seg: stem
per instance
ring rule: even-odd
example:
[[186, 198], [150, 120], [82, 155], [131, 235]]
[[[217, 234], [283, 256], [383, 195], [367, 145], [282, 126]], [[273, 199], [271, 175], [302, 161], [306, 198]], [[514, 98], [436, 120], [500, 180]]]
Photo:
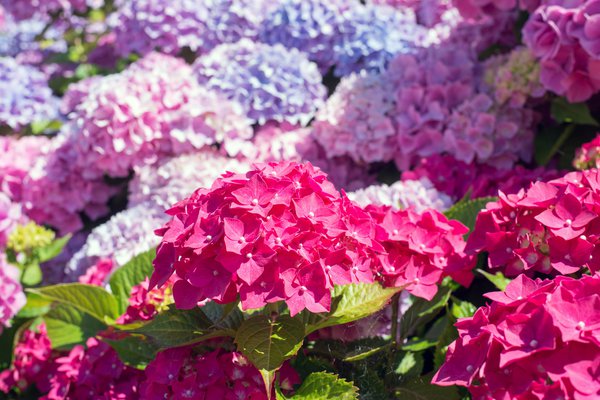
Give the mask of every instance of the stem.
[[575, 128], [575, 124], [570, 124], [572, 125], [567, 126], [556, 142], [554, 144], [550, 150], [547, 156], [544, 160], [543, 165], [546, 165], [553, 157], [572, 134]]
[[394, 375], [394, 361], [396, 354], [399, 349], [399, 342], [398, 338], [399, 334], [399, 305], [400, 293], [396, 293], [392, 298], [391, 306], [392, 308], [391, 335], [391, 345], [388, 352], [387, 368], [385, 380], [389, 387], [393, 379]]

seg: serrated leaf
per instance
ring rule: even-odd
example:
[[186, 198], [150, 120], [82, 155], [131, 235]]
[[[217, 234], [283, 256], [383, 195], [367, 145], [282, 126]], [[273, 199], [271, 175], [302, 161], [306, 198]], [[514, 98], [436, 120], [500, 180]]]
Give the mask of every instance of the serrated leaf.
[[[464, 224], [471, 231], [473, 230], [477, 216], [481, 210], [485, 209], [487, 203], [498, 200], [496, 197], [483, 197], [470, 200], [462, 201], [458, 202], [444, 213], [447, 218], [457, 220]], [[469, 234], [465, 235], [468, 237]]]
[[494, 274], [492, 274], [486, 271], [479, 269], [476, 271], [478, 272], [491, 282], [497, 288], [502, 291], [504, 291], [506, 287], [511, 281], [511, 279], [507, 278], [500, 272], [498, 272]]
[[288, 399], [293, 400], [327, 400], [331, 399], [344, 400], [354, 400], [358, 399], [358, 389], [351, 383], [333, 374], [325, 372], [317, 372], [309, 375], [302, 384], [300, 388], [296, 391], [295, 395]]
[[27, 293], [27, 301], [25, 306], [18, 312], [17, 317], [24, 318], [32, 318], [40, 316], [44, 314], [49, 311], [51, 307], [52, 301], [45, 298], [34, 293]]
[[301, 320], [293, 318], [287, 315], [281, 315], [274, 320], [264, 315], [256, 315], [244, 321], [239, 328], [235, 337], [235, 342], [239, 351], [246, 356], [249, 360], [260, 372], [263, 377], [267, 393], [271, 393], [275, 373], [285, 361], [294, 356], [301, 347], [305, 337], [304, 325]]
[[68, 243], [72, 236], [69, 234], [55, 240], [52, 243], [45, 247], [38, 249], [37, 252], [39, 258], [39, 262], [42, 263], [50, 260], [56, 257], [61, 253], [64, 248]]
[[121, 361], [127, 365], [131, 366], [138, 369], [144, 369], [155, 357], [159, 349], [151, 340], [142, 336], [130, 335], [118, 340], [108, 339], [102, 339], [107, 343], [117, 352]]
[[445, 307], [449, 300], [451, 293], [451, 289], [448, 287], [441, 286], [431, 302], [421, 298], [415, 298], [412, 304], [402, 316], [400, 323], [400, 334], [401, 338], [407, 338], [413, 332], [420, 327], [426, 324], [435, 318], [441, 310]]
[[307, 334], [323, 328], [352, 322], [368, 316], [384, 308], [395, 294], [402, 290], [402, 288], [384, 288], [378, 283], [366, 284], [368, 283], [360, 283], [348, 285], [338, 286], [333, 289], [331, 311], [327, 313], [316, 314], [304, 311], [301, 315], [306, 325]]
[[91, 316], [103, 322], [108, 318], [114, 320], [119, 316], [117, 301], [110, 293], [99, 287], [77, 283], [70, 283], [66, 284], [62, 284], [33, 289], [29, 289], [28, 291], [59, 303], [72, 306], [83, 312], [87, 313]]
[[[228, 336], [235, 337], [235, 326], [233, 321], [237, 320], [241, 314], [238, 309], [231, 310], [229, 314], [224, 314], [219, 318], [215, 320], [211, 319], [204, 311], [204, 307], [188, 310], [180, 310], [173, 307], [156, 315], [151, 321], [144, 325], [128, 331], [131, 333], [140, 334], [152, 338], [159, 348], [164, 348], [179, 347], [192, 344], [197, 343], [210, 338]], [[217, 308], [223, 306], [215, 303]], [[123, 329], [128, 330], [126, 325]]]
[[59, 304], [48, 312], [43, 318], [45, 322], [49, 338], [54, 349], [58, 349], [70, 348], [75, 345], [84, 343], [89, 338], [95, 336], [101, 331], [107, 328], [107, 326], [95, 318], [70, 305]]
[[558, 123], [572, 123], [582, 125], [600, 126], [597, 120], [592, 115], [586, 103], [569, 103], [564, 97], [557, 97], [552, 101], [551, 108], [551, 115]]
[[112, 292], [118, 301], [120, 314], [126, 311], [131, 290], [135, 286], [141, 283], [144, 279], [152, 274], [153, 268], [152, 263], [156, 255], [156, 249], [152, 249], [136, 256], [116, 271], [111, 277], [109, 283]]
[[421, 377], [419, 377], [409, 382], [396, 390], [396, 397], [404, 400], [458, 400], [462, 399], [456, 386], [443, 387], [430, 384], [433, 373], [428, 375]]

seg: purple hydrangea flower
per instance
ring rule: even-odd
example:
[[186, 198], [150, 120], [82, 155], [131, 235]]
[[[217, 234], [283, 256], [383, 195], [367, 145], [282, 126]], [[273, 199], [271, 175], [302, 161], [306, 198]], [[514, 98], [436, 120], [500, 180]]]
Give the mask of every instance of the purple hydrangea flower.
[[65, 273], [68, 279], [73, 281], [102, 259], [111, 259], [117, 268], [123, 265], [135, 256], [151, 249], [159, 244], [160, 238], [154, 234], [154, 230], [160, 228], [169, 218], [162, 208], [150, 203], [143, 203], [137, 206], [118, 213], [105, 223], [92, 230], [82, 248], [74, 254], [65, 267]]
[[6, 125], [13, 129], [18, 130], [36, 121], [49, 121], [57, 118], [59, 102], [53, 95], [45, 75], [33, 67], [19, 64], [12, 58], [0, 57], [0, 101], [0, 125]]
[[382, 5], [362, 5], [358, 4], [344, 12], [342, 16], [343, 21], [340, 26], [340, 33], [334, 47], [336, 62], [335, 75], [342, 76], [363, 70], [377, 72], [383, 71], [390, 60], [397, 54], [410, 52], [427, 38], [427, 29], [417, 23], [415, 13], [409, 9], [397, 9]]
[[17, 20], [23, 20], [30, 19], [34, 17], [46, 17], [51, 14], [60, 12], [69, 15], [76, 11], [80, 12], [85, 11], [88, 5], [88, 2], [93, 2], [98, 3], [98, 0], [0, 0], [0, 5], [2, 5], [8, 13], [12, 15]]
[[259, 36], [262, 41], [269, 44], [281, 44], [288, 48], [295, 48], [306, 54], [311, 61], [315, 62], [324, 74], [335, 62], [335, 56], [333, 52], [334, 45], [340, 33], [340, 25], [342, 21], [342, 13], [352, 4], [352, 0], [283, 0], [277, 8], [267, 15], [261, 29]]
[[110, 24], [115, 30], [117, 51], [123, 56], [132, 53], [144, 55], [158, 49], [165, 53], [175, 55], [186, 47], [197, 53], [207, 53], [219, 44], [236, 42], [242, 38], [256, 38], [264, 14], [271, 8], [275, 6], [276, 2], [264, 0], [205, 0], [201, 2], [190, 0], [172, 0], [168, 2], [161, 0], [130, 0], [123, 3], [117, 12], [111, 16]]
[[221, 92], [228, 98], [242, 104], [251, 120], [262, 124], [270, 120], [306, 124], [313, 116], [315, 112], [323, 103], [326, 93], [317, 65], [309, 61], [304, 54], [295, 49], [287, 49], [280, 44], [270, 45], [252, 42], [246, 38], [236, 43], [220, 45], [207, 55], [198, 59], [194, 65], [195, 72], [199, 82], [209, 88]]

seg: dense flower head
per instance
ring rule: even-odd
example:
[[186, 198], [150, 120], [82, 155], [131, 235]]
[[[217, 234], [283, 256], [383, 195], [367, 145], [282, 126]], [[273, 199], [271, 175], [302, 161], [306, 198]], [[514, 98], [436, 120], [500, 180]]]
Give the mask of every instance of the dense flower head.
[[12, 58], [6, 57], [0, 57], [0, 91], [2, 95], [0, 99], [0, 125], [5, 125], [13, 129], [18, 130], [34, 122], [43, 122], [52, 120], [58, 117], [58, 99], [53, 96], [46, 77], [42, 72], [33, 67], [20, 64]]
[[51, 14], [61, 12], [68, 14], [78, 11], [85, 11], [87, 7], [87, 3], [90, 3], [94, 0], [9, 0], [0, 0], [0, 5], [13, 17], [18, 20], [26, 20], [35, 17], [47, 17]]
[[355, 161], [368, 163], [381, 161], [386, 162], [392, 160], [398, 151], [396, 143], [396, 130], [394, 118], [394, 105], [390, 82], [384, 74], [363, 74], [352, 74], [343, 78], [333, 94], [328, 98], [325, 104], [318, 112], [312, 127], [314, 136], [324, 148], [328, 157], [343, 156], [352, 157]]
[[416, 15], [418, 23], [427, 27], [435, 29], [441, 27], [436, 25], [447, 22], [451, 19], [455, 21], [458, 20], [458, 12], [451, 3], [451, 0], [367, 0], [367, 4], [382, 4], [397, 8], [404, 9], [408, 8], [414, 11]]
[[468, 287], [473, 279], [472, 270], [475, 260], [464, 253], [465, 243], [463, 237], [468, 231], [467, 227], [455, 220], [448, 220], [441, 212], [431, 209], [418, 213], [411, 209], [395, 210], [388, 206], [371, 206], [365, 208], [377, 226], [374, 237], [385, 249], [376, 255], [378, 261], [373, 267], [377, 272], [378, 278], [385, 286], [402, 287], [415, 296], [431, 300], [437, 291], [437, 286], [445, 276], [450, 276], [457, 282]]
[[143, 372], [125, 365], [119, 358], [116, 352], [107, 344], [95, 338], [88, 338], [85, 346], [77, 345], [66, 355], [55, 359], [53, 367], [54, 371], [49, 383], [49, 392], [41, 399], [48, 400], [61, 400], [85, 398], [92, 398], [116, 400], [121, 399], [139, 399], [139, 386], [143, 377]]
[[17, 226], [12, 232], [8, 238], [7, 247], [15, 253], [25, 253], [48, 246], [55, 240], [55, 233], [51, 230], [31, 222]]
[[8, 242], [10, 236], [19, 224], [27, 223], [27, 219], [23, 213], [21, 205], [12, 201], [8, 196], [0, 192], [0, 249], [4, 249]]
[[508, 102], [512, 106], [518, 107], [524, 105], [529, 98], [539, 98], [546, 92], [540, 82], [540, 68], [539, 64], [529, 49], [525, 47], [519, 47], [512, 50], [510, 53], [493, 57], [487, 61], [485, 76], [486, 83], [493, 89], [493, 93], [496, 101], [501, 104]]
[[307, 124], [317, 109], [321, 106], [326, 95], [326, 89], [322, 83], [322, 77], [316, 64], [310, 62], [306, 56], [297, 49], [287, 49], [281, 44], [270, 45], [254, 42], [248, 39], [243, 39], [236, 43], [220, 45], [204, 57], [200, 57], [194, 65], [195, 74], [199, 82], [208, 88], [224, 94], [227, 98], [242, 104], [249, 118], [253, 121], [262, 124], [270, 120], [295, 123]]
[[76, 167], [76, 158], [81, 157], [64, 135], [59, 135], [51, 140], [48, 151], [37, 159], [25, 178], [22, 185], [22, 202], [24, 210], [27, 216], [39, 224], [49, 225], [57, 229], [61, 235], [79, 230], [84, 226], [79, 213], [83, 213], [92, 220], [96, 219], [107, 214], [109, 210], [107, 206], [108, 201], [117, 191], [115, 187], [108, 186], [104, 181], [102, 176], [91, 178], [85, 178], [87, 171], [95, 169], [90, 165]]
[[13, 351], [13, 360], [11, 368], [0, 372], [0, 392], [9, 393], [13, 388], [17, 388], [23, 391], [34, 384], [41, 392], [45, 392], [49, 390], [48, 383], [52, 373], [52, 358], [53, 354], [45, 323], [42, 323], [34, 329], [29, 329], [25, 330], [16, 345]]
[[41, 136], [26, 136], [18, 139], [11, 136], [0, 136], [0, 152], [4, 155], [0, 159], [0, 192], [6, 194], [14, 201], [20, 201], [22, 196], [22, 191], [23, 181], [38, 157], [42, 156], [47, 149], [50, 141], [47, 137]]
[[[198, 353], [189, 347], [172, 349], [160, 352], [157, 356], [148, 366], [145, 372], [145, 378], [140, 389], [141, 398], [151, 400], [174, 399], [217, 399], [232, 400], [241, 399], [266, 400], [267, 396], [260, 372], [241, 354], [236, 352], [230, 352], [220, 349], [204, 353]], [[298, 383], [298, 375], [292, 368], [285, 364], [278, 374], [281, 387], [285, 389], [291, 389], [292, 385]]]
[[[50, 52], [59, 51], [66, 51], [66, 43], [62, 38], [63, 30], [54, 26], [44, 30], [48, 22], [38, 18], [19, 21], [15, 21], [9, 17], [4, 24], [0, 24], [0, 56], [5, 56], [14, 57], [20, 62], [26, 64], [37, 64], [46, 59], [46, 57]], [[43, 46], [36, 39], [43, 31], [46, 42]]]
[[265, 14], [278, 3], [262, 0], [209, 0], [201, 2], [190, 0], [171, 0], [167, 4], [159, 0], [127, 0], [109, 19], [116, 35], [116, 45], [118, 53], [123, 56], [133, 53], [145, 55], [157, 49], [167, 54], [176, 55], [186, 47], [195, 53], [203, 54], [208, 52], [219, 44], [236, 42], [243, 38], [256, 39]]
[[449, 155], [435, 155], [420, 160], [414, 168], [402, 173], [402, 180], [415, 180], [425, 178], [429, 179], [437, 190], [446, 194], [456, 201], [461, 199], [468, 194], [472, 198], [496, 196], [500, 190], [506, 194], [517, 193], [520, 189], [529, 187], [531, 183], [539, 181], [547, 181], [558, 178], [565, 173], [551, 168], [541, 167], [530, 169], [518, 165], [510, 169], [499, 169], [486, 165], [468, 164]]
[[573, 162], [574, 167], [580, 170], [583, 170], [593, 168], [600, 168], [600, 135], [597, 135], [593, 140], [582, 145], [576, 152]]
[[26, 298], [19, 280], [21, 273], [18, 268], [8, 263], [4, 254], [0, 254], [0, 334], [4, 327], [10, 326], [10, 321], [25, 304], [26, 302]]
[[92, 178], [106, 174], [112, 177], [126, 177], [132, 167], [154, 163], [162, 158], [187, 152], [231, 138], [238, 139], [251, 137], [252, 131], [239, 106], [227, 101], [217, 94], [198, 86], [193, 77], [191, 68], [181, 60], [157, 53], [151, 53], [121, 73], [93, 80], [88, 86], [78, 85], [66, 108], [79, 98], [80, 102], [70, 116], [70, 122], [62, 132], [77, 154], [74, 164], [85, 168], [85, 173]]
[[252, 142], [239, 153], [247, 159], [258, 162], [287, 161], [307, 161], [320, 169], [328, 175], [328, 179], [339, 189], [350, 191], [366, 187], [375, 182], [375, 176], [370, 172], [368, 167], [357, 163], [348, 156], [328, 157], [326, 149], [315, 139], [312, 128], [303, 128], [287, 123], [280, 124], [268, 123], [258, 128]]
[[295, 48], [306, 54], [311, 61], [315, 62], [324, 74], [335, 62], [334, 45], [339, 34], [339, 26], [342, 20], [342, 12], [352, 6], [352, 0], [337, 0], [333, 1], [319, 0], [284, 0], [266, 16], [261, 28], [259, 35], [260, 40], [269, 44], [279, 43], [288, 48]]
[[224, 172], [228, 171], [235, 172], [241, 172], [249, 169], [249, 164], [240, 160], [228, 158], [211, 149], [206, 149], [201, 151], [168, 159], [159, 165], [153, 166], [145, 166], [135, 169], [135, 176], [129, 184], [129, 207], [134, 207], [142, 203], [151, 202], [165, 209], [169, 208], [177, 202], [187, 197], [199, 187], [210, 187], [214, 181]]
[[477, 310], [473, 317], [460, 319], [456, 324], [460, 337], [450, 345], [445, 362], [433, 379], [433, 383], [440, 385], [458, 385], [467, 387], [475, 400], [500, 399], [591, 399], [600, 397], [600, 322], [597, 311], [600, 304], [600, 277], [584, 276], [580, 279], [558, 277], [552, 280], [532, 280], [522, 274], [508, 285], [504, 292], [495, 292], [486, 294], [492, 303]]
[[582, 172], [571, 172], [560, 178], [546, 182], [536, 182], [526, 190], [522, 190], [515, 194], [506, 194], [499, 192], [499, 201], [486, 204], [486, 209], [479, 213], [473, 234], [469, 237], [468, 251], [485, 251], [489, 253], [489, 265], [492, 270], [500, 270], [507, 276], [515, 276], [521, 273], [532, 274], [537, 271], [547, 274], [570, 274], [585, 268], [595, 272], [600, 270], [600, 251], [598, 230], [600, 207], [598, 203], [598, 189], [600, 182], [600, 173], [596, 168]]
[[161, 311], [166, 309], [173, 301], [172, 287], [175, 280], [173, 275], [168, 282], [160, 287], [150, 289], [148, 278], [132, 288], [128, 306], [126, 312], [117, 320], [121, 324], [125, 324], [140, 321], [146, 321], [151, 319]]
[[428, 178], [424, 177], [418, 180], [408, 180], [396, 182], [390, 185], [382, 184], [369, 186], [367, 188], [348, 193], [348, 197], [363, 207], [365, 207], [371, 204], [377, 206], [389, 206], [395, 209], [403, 209], [410, 208], [418, 212], [422, 212], [428, 209], [434, 209], [443, 212], [452, 206], [453, 202], [449, 196], [437, 190]]
[[598, 38], [594, 31], [600, 11], [599, 2], [595, 1], [572, 0], [574, 1], [547, 1], [536, 9], [529, 18], [523, 30], [523, 40], [540, 62], [540, 79], [545, 88], [559, 95], [564, 96], [571, 102], [580, 102], [589, 99], [592, 95], [600, 90], [600, 80], [598, 73], [600, 66], [600, 48]]
[[366, 71], [373, 72], [382, 72], [390, 60], [397, 54], [411, 52], [425, 41], [427, 34], [427, 29], [417, 24], [416, 17], [413, 11], [409, 9], [397, 9], [382, 5], [362, 5], [357, 3], [343, 12], [342, 21], [339, 27], [339, 34], [335, 44], [334, 49], [336, 64], [334, 73], [338, 76], [344, 76], [354, 72]]
[[117, 268], [122, 266], [135, 256], [152, 248], [158, 244], [159, 240], [152, 232], [166, 222], [167, 217], [164, 213], [163, 208], [151, 203], [143, 203], [116, 214], [103, 224], [92, 230], [82, 248], [74, 254], [65, 267], [65, 273], [73, 279], [79, 277], [104, 258], [111, 261], [113, 267], [110, 272]]
[[[163, 237], [157, 251], [151, 285], [162, 285], [174, 272], [179, 279], [172, 290], [178, 308], [193, 308], [199, 302], [209, 299], [224, 303], [233, 302], [239, 293], [243, 309], [253, 309], [284, 300], [293, 316], [305, 308], [312, 312], [329, 311], [332, 286], [360, 282], [371, 282], [385, 272], [384, 284], [408, 287], [409, 291], [429, 298], [437, 291], [436, 282], [448, 274], [465, 284], [470, 282], [470, 259], [463, 254], [465, 226], [455, 221], [448, 221], [441, 213], [430, 210], [421, 215], [411, 210], [395, 211], [381, 207], [363, 209], [336, 191], [323, 172], [309, 164], [282, 162], [257, 165], [245, 175], [229, 173], [217, 180], [210, 189], [200, 189], [167, 212], [174, 218], [156, 232]], [[418, 277], [424, 270], [428, 276], [420, 282]]]

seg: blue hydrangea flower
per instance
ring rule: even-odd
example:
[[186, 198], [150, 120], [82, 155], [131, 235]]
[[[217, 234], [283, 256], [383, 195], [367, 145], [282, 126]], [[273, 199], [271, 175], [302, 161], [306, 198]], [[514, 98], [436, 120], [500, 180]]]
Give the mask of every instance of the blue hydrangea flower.
[[281, 45], [272, 45], [257, 43], [247, 39], [243, 39], [237, 43], [220, 45], [207, 55], [198, 59], [194, 65], [196, 75], [200, 83], [223, 94], [228, 98], [236, 101], [245, 108], [248, 118], [255, 122], [262, 124], [270, 120], [294, 123], [307, 124], [314, 114], [324, 103], [326, 89], [322, 83], [322, 77], [316, 64], [312, 62], [302, 53], [295, 49], [287, 49]]
[[424, 40], [427, 35], [427, 28], [418, 25], [414, 12], [409, 9], [395, 9], [391, 7], [382, 5], [358, 5], [344, 12], [342, 22], [340, 26], [340, 34], [334, 48], [336, 63], [335, 75], [342, 76], [363, 70], [371, 72], [381, 72], [394, 55], [410, 52]]
[[0, 112], [0, 125], [6, 125], [13, 129], [17, 130], [36, 121], [49, 121], [58, 117], [59, 100], [53, 96], [52, 92], [48, 85], [46, 76], [41, 72], [33, 67], [19, 64], [13, 58], [5, 57], [0, 57]]
[[311, 61], [316, 62], [323, 73], [334, 64], [335, 60], [333, 49], [335, 42], [340, 34], [339, 27], [342, 21], [342, 12], [350, 7], [351, 0], [283, 0], [265, 19], [259, 37], [264, 42], [270, 44], [278, 43], [288, 48], [295, 48], [305, 53]]

